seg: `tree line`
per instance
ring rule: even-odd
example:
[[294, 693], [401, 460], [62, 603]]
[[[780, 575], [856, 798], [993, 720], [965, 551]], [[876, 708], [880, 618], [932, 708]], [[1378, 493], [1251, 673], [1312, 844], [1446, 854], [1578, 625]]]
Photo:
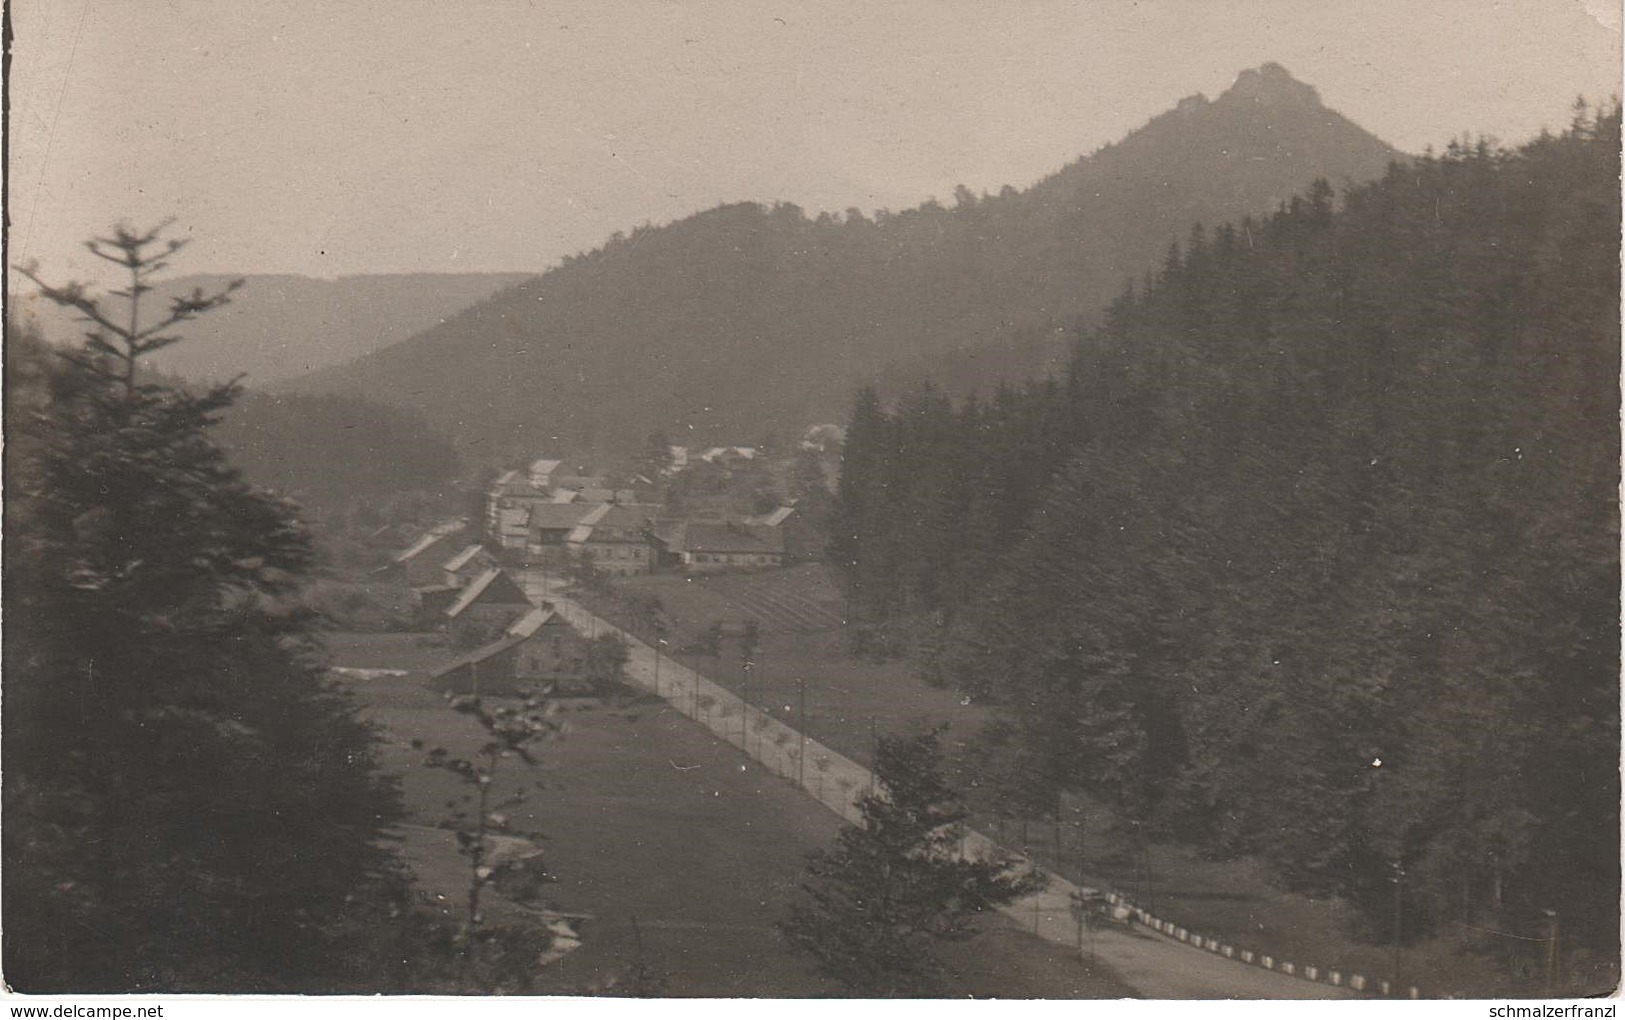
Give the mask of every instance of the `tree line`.
[[1150, 830], [1225, 854], [1260, 854], [1298, 887], [1349, 896], [1380, 936], [1396, 882], [1407, 898], [1404, 939], [1449, 921], [1494, 915], [1511, 931], [1543, 935], [1548, 909], [1582, 942], [1617, 947], [1619, 588], [1619, 111], [1616, 104], [1515, 149], [1464, 140], [1338, 195], [1322, 181], [1266, 217], [1193, 232], [1111, 306], [1103, 325], [1079, 337], [1065, 378], [958, 404], [927, 388], [889, 409], [864, 393], [851, 418], [830, 554], [846, 579], [860, 638], [917, 655], [928, 677], [1000, 703], [1008, 742], [1000, 756], [1010, 787], [1036, 810], [1063, 790], [1086, 791]]

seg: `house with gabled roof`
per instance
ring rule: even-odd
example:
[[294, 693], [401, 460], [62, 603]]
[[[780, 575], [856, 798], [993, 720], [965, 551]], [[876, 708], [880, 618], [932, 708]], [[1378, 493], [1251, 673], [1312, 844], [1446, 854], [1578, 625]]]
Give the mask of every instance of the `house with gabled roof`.
[[454, 693], [511, 696], [525, 689], [539, 692], [580, 690], [587, 685], [588, 640], [551, 607], [550, 603], [531, 609], [505, 629], [499, 637], [458, 658], [431, 675], [430, 684], [438, 689]]
[[502, 509], [498, 513], [496, 527], [493, 536], [501, 550], [523, 550], [529, 533], [529, 519], [533, 508], [524, 506], [516, 506]]
[[767, 513], [745, 517], [742, 522], [748, 526], [775, 529], [780, 533], [785, 563], [818, 558], [821, 545], [825, 540], [794, 505], [783, 505]]
[[398, 578], [408, 585], [426, 585], [441, 582], [440, 566], [449, 554], [457, 548], [466, 523], [462, 518], [442, 522], [427, 530], [410, 545], [393, 556], [390, 562], [377, 570], [376, 574]]
[[465, 547], [454, 556], [442, 564], [443, 584], [460, 589], [487, 571], [497, 566], [496, 560], [481, 544], [475, 543]]
[[628, 503], [636, 501], [636, 490], [624, 488], [619, 489], [603, 487], [585, 487], [578, 490], [566, 490], [574, 493], [581, 502], [592, 503]]
[[650, 531], [656, 507], [646, 505], [633, 505], [604, 503], [593, 508], [566, 537], [567, 547], [591, 560], [600, 571], [617, 576], [630, 576], [652, 572], [654, 563], [654, 548]]
[[507, 627], [532, 605], [522, 588], [502, 569], [488, 569], [464, 587], [445, 612], [445, 629], [455, 644], [466, 644]]
[[752, 567], [760, 568], [782, 566], [784, 558], [784, 541], [781, 529], [735, 521], [721, 522], [683, 520], [661, 522], [652, 530], [663, 562], [691, 572], [703, 572]]
[[446, 611], [459, 598], [463, 585], [442, 584], [414, 586], [412, 590], [417, 598], [415, 617], [416, 625], [419, 629], [434, 630], [444, 624]]
[[537, 489], [547, 489], [555, 485], [554, 476], [563, 464], [562, 460], [539, 458], [531, 462], [527, 471], [527, 481], [530, 486]]
[[516, 470], [510, 470], [500, 475], [486, 491], [485, 503], [486, 513], [485, 527], [487, 535], [503, 549], [522, 549], [528, 511], [534, 505], [552, 501], [552, 490], [531, 484], [531, 476]]
[[781, 527], [796, 512], [794, 506], [781, 506], [768, 513], [749, 516], [744, 519], [743, 523], [754, 526]]
[[566, 551], [568, 538], [582, 520], [593, 512], [600, 505], [570, 502], [566, 503], [549, 503], [532, 507], [528, 521], [525, 551], [528, 558], [538, 560], [552, 553]]

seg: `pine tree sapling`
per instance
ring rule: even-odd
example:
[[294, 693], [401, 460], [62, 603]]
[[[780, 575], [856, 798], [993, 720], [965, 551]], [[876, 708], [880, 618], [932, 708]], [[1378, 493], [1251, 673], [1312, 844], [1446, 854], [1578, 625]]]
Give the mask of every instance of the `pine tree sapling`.
[[[450, 708], [475, 720], [485, 735], [475, 754], [462, 759], [439, 747], [429, 749], [423, 764], [453, 774], [469, 791], [441, 824], [455, 833], [459, 851], [469, 863], [464, 920], [441, 951], [455, 961], [451, 981], [458, 992], [526, 994], [534, 990], [539, 968], [555, 953], [553, 929], [528, 917], [506, 922], [487, 919], [484, 894], [488, 887], [513, 904], [538, 908], [544, 885], [556, 880], [547, 871], [539, 845], [543, 834], [516, 828], [511, 812], [526, 803], [529, 792], [522, 787], [504, 795], [496, 788], [503, 763], [510, 760], [534, 769], [539, 763], [532, 750], [533, 743], [559, 735], [563, 729], [553, 718], [557, 706], [527, 691], [517, 704], [488, 705], [475, 695], [448, 695]], [[422, 741], [413, 741], [413, 748], [422, 750]]]
[[552, 718], [554, 706], [529, 693], [516, 705], [487, 706], [478, 696], [448, 695], [450, 708], [475, 720], [487, 736], [474, 756], [458, 759], [443, 748], [431, 748], [423, 764], [449, 772], [473, 790], [467, 797], [472, 810], [456, 810], [446, 823], [456, 832], [460, 852], [470, 861], [465, 931], [471, 933], [485, 922], [480, 902], [485, 886], [505, 881], [510, 899], [531, 900], [543, 876], [535, 874], [534, 855], [507, 853], [514, 860], [500, 860], [503, 850], [512, 851], [520, 839], [539, 840], [539, 833], [515, 833], [508, 811], [525, 803], [528, 794], [522, 789], [494, 800], [496, 779], [505, 760], [513, 759], [532, 768], [539, 764], [529, 745], [560, 732], [560, 727]]
[[809, 856], [804, 902], [795, 905], [780, 930], [791, 944], [814, 958], [820, 972], [841, 982], [854, 996], [903, 997], [941, 994], [946, 976], [934, 952], [935, 943], [970, 938], [979, 914], [1042, 888], [1043, 876], [1001, 859], [964, 860], [959, 852], [959, 835], [967, 812], [944, 779], [937, 731], [916, 736], [879, 738], [875, 763], [876, 791], [858, 800], [862, 822], [842, 828], [833, 847]]

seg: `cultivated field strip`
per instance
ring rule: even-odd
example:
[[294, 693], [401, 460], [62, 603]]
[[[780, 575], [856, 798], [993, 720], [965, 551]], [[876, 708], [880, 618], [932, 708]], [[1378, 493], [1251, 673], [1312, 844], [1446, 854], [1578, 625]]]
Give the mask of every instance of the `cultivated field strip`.
[[724, 579], [706, 579], [700, 582], [711, 593], [737, 606], [766, 624], [783, 629], [804, 632], [824, 631], [840, 626], [844, 623], [840, 613], [825, 602], [816, 601], [788, 587], [781, 578], [739, 577]]
[[[567, 599], [551, 596], [557, 611], [582, 632], [619, 632], [630, 647], [627, 681], [663, 698], [666, 702], [851, 823], [861, 819], [857, 801], [873, 787], [871, 771], [783, 723], [682, 664], [655, 653], [648, 645]], [[1078, 886], [1052, 874], [1047, 887], [1039, 893], [1000, 909], [1044, 939], [1093, 953], [1124, 981], [1149, 997], [1173, 999], [1228, 998], [1335, 998], [1348, 996], [1346, 988], [1317, 984], [1277, 971], [1247, 966], [1184, 942], [1142, 930], [1134, 932], [1103, 931], [1084, 936], [1072, 906]], [[962, 838], [961, 853], [971, 858], [1009, 854], [989, 837], [969, 829]]]

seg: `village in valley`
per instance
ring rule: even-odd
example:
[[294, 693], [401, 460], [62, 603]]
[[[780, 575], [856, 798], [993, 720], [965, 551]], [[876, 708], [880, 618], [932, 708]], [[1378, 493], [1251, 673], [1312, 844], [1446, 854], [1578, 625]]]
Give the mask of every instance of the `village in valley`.
[[[795, 896], [805, 853], [860, 816], [878, 735], [956, 724], [967, 728], [950, 742], [959, 758], [986, 710], [920, 682], [902, 663], [852, 655], [845, 598], [825, 559], [831, 491], [842, 453], [843, 428], [818, 424], [777, 454], [754, 446], [668, 447], [621, 473], [594, 471], [547, 456], [499, 473], [463, 495], [464, 514], [442, 520], [424, 516], [448, 501], [409, 503], [392, 522], [372, 526], [373, 511], [322, 523], [336, 549], [324, 585], [333, 676], [384, 730], [384, 766], [401, 777], [409, 818], [399, 829], [416, 884], [450, 921], [466, 914], [469, 812], [426, 747], [475, 758], [482, 737], [468, 706], [545, 705], [555, 718], [537, 776], [510, 769], [492, 776], [492, 797], [512, 798], [479, 835], [483, 924], [541, 923], [551, 938], [527, 987], [554, 993], [739, 996], [830, 995], [836, 987], [804, 968], [776, 932], [779, 905]], [[1022, 987], [1057, 998], [1127, 992], [1105, 969], [1079, 959], [1074, 887], [1063, 880], [968, 944], [949, 949], [957, 988], [994, 995], [1017, 975]], [[1058, 864], [1091, 823], [1081, 816], [1033, 836]], [[1207, 974], [1172, 981], [1171, 990], [1236, 979], [1209, 965]], [[965, 851], [998, 858], [1006, 852], [989, 841]], [[1019, 831], [1000, 818], [1001, 839]]]
[[[448, 647], [466, 652], [433, 675], [450, 689], [466, 690], [480, 672], [486, 693], [511, 693], [517, 685], [539, 685], [543, 689], [591, 687], [592, 676], [585, 641], [552, 607], [550, 588], [560, 596], [579, 584], [597, 596], [611, 592], [611, 580], [655, 574], [712, 575], [727, 572], [763, 572], [822, 560], [823, 521], [810, 521], [794, 502], [755, 512], [780, 480], [800, 465], [823, 475], [838, 463], [840, 427], [825, 425], [811, 427], [790, 458], [775, 463], [754, 446], [714, 447], [692, 453], [687, 447], [669, 446], [667, 459], [627, 478], [572, 470], [561, 460], [542, 457], [498, 475], [484, 492], [470, 492], [471, 515], [434, 523], [369, 574], [374, 580], [399, 582], [411, 591], [411, 615], [418, 630], [443, 637]], [[820, 494], [808, 501], [823, 510], [829, 499], [819, 480]]]
[[1492, 18], [1395, 1], [976, 5], [615, 3], [353, 5], [15, 2], [7, 5], [5, 476], [0, 996], [161, 995], [534, 996], [738, 999], [1316, 999], [1383, 1009], [1391, 1000], [1610, 996], [1620, 987], [1620, 178], [1619, 13], [1607, 4], [1505, 0]]

